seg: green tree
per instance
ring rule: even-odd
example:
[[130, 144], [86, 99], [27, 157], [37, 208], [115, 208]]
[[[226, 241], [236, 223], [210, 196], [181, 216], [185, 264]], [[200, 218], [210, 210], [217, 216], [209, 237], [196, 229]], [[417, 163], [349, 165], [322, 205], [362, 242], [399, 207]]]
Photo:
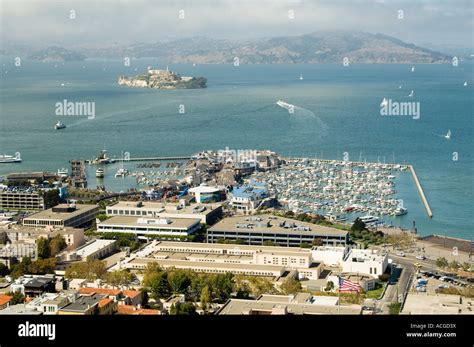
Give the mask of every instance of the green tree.
[[209, 286], [206, 285], [202, 290], [201, 292], [200, 299], [201, 308], [206, 312], [211, 301], [211, 295], [210, 291]]
[[301, 291], [302, 287], [301, 288], [301, 283], [297, 280], [294, 278], [292, 277], [288, 279], [281, 285], [281, 288], [285, 294], [289, 295], [290, 294], [295, 294]]
[[168, 298], [171, 293], [171, 289], [168, 280], [168, 273], [163, 271], [149, 275], [146, 285], [150, 288], [152, 298], [157, 300], [161, 298]]
[[226, 273], [224, 274], [219, 274], [211, 276], [211, 285], [214, 296], [217, 300], [221, 303], [225, 302], [230, 296], [232, 292], [234, 284], [233, 281], [233, 273]]
[[169, 274], [168, 279], [171, 290], [173, 293], [177, 293], [184, 294], [187, 292], [188, 288], [191, 284], [192, 280], [192, 278], [189, 271], [183, 270], [176, 270]]
[[311, 245], [309, 243], [305, 242], [304, 242], [300, 244], [300, 247], [303, 248], [311, 248]]
[[173, 304], [170, 309], [170, 314], [173, 315], [195, 315], [196, 313], [196, 309], [193, 303], [189, 302], [184, 302], [186, 303], [181, 303]]
[[61, 251], [67, 247], [67, 244], [63, 236], [59, 235], [56, 235], [55, 237], [50, 240], [49, 244], [50, 248], [50, 252], [51, 256], [55, 256], [56, 255]]
[[388, 306], [389, 308], [389, 314], [392, 315], [398, 315], [400, 313], [401, 307], [401, 303], [395, 302], [396, 303], [392, 303]]
[[315, 246], [322, 246], [323, 244], [323, 240], [320, 238], [316, 238], [312, 241], [312, 245]]
[[439, 268], [444, 268], [448, 266], [448, 260], [444, 257], [441, 257], [437, 258], [436, 262], [436, 266], [441, 267]]
[[351, 227], [351, 231], [355, 232], [356, 231], [361, 231], [366, 230], [366, 225], [360, 218], [356, 218], [354, 222]]
[[38, 258], [43, 259], [49, 258], [51, 254], [50, 245], [49, 239], [41, 237], [37, 241], [37, 248]]
[[455, 270], [459, 269], [460, 265], [461, 266], [457, 261], [454, 260], [449, 263], [449, 268], [453, 269], [457, 269]]
[[10, 274], [13, 279], [16, 279], [24, 274], [28, 273], [29, 267], [32, 263], [31, 258], [27, 257], [24, 257], [20, 263], [12, 265], [11, 267]]
[[334, 283], [332, 281], [328, 281], [326, 286], [324, 290], [328, 292], [333, 290], [334, 288]]
[[13, 293], [8, 293], [8, 295], [12, 296], [12, 299], [11, 304], [14, 305], [23, 303], [25, 301], [25, 297], [21, 292], [17, 291]]
[[275, 246], [275, 243], [273, 241], [269, 240], [265, 240], [262, 245], [265, 246]]
[[73, 264], [68, 267], [65, 272], [65, 278], [81, 278], [86, 279], [90, 281], [93, 281], [97, 279], [104, 279], [107, 273], [105, 262], [96, 259], [92, 260], [88, 260], [87, 262], [81, 262]]
[[122, 269], [124, 270], [120, 270], [109, 272], [107, 273], [105, 277], [107, 282], [108, 283], [114, 287], [124, 286], [128, 287], [133, 280], [134, 279], [134, 275], [127, 269]]

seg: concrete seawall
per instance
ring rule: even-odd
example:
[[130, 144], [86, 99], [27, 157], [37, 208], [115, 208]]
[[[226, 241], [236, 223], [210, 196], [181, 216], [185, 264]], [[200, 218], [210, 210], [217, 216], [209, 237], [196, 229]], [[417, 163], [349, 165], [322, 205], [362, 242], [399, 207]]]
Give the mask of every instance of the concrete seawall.
[[409, 165], [409, 169], [412, 174], [415, 184], [421, 199], [425, 207], [427, 214], [431, 219], [433, 215], [430, 207], [418, 178], [416, 173], [412, 165]]

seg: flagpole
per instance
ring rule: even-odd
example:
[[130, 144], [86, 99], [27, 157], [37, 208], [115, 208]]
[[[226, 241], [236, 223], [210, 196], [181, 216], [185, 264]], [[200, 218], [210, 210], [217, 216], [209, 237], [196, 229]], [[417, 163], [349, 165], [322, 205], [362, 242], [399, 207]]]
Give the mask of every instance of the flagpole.
[[338, 276], [338, 315], [340, 315], [340, 292], [341, 278], [342, 277]]

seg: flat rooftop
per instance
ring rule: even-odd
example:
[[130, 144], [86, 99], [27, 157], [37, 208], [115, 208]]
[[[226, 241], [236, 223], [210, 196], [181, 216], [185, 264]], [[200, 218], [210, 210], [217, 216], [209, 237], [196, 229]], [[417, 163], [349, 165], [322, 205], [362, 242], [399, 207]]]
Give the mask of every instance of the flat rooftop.
[[231, 299], [219, 310], [217, 314], [222, 315], [247, 315], [254, 311], [254, 313], [269, 314], [274, 310], [280, 311], [285, 308], [289, 314], [299, 315], [306, 314], [336, 314], [355, 315], [361, 314], [361, 306], [357, 305], [342, 305], [339, 307], [336, 305], [319, 305], [308, 303], [290, 303], [283, 301], [279, 302], [275, 300], [268, 301], [262, 298], [261, 300], [253, 300]]
[[296, 247], [292, 248], [276, 246], [243, 245], [229, 244], [204, 243], [192, 242], [180, 242], [166, 241], [156, 242], [155, 249], [162, 248], [183, 248], [200, 250], [204, 250], [208, 249], [213, 250], [223, 250], [228, 251], [230, 250], [235, 251], [237, 250], [245, 252], [261, 252], [279, 254], [292, 255], [302, 255], [311, 254], [310, 249], [306, 248], [298, 248]]
[[[298, 233], [298, 234], [311, 236], [316, 234], [324, 236], [337, 236], [344, 237], [349, 233], [346, 231], [333, 228], [295, 220], [286, 218], [269, 215], [259, 215], [257, 216], [243, 216], [229, 217], [222, 220], [209, 229], [211, 231], [226, 231], [233, 232], [237, 231], [242, 232], [278, 234]], [[311, 230], [295, 230], [294, 227], [290, 227], [286, 228], [279, 225], [284, 222], [286, 226], [293, 225], [297, 227], [309, 228]], [[237, 225], [243, 225], [245, 224], [252, 225], [252, 228], [237, 228]], [[260, 221], [254, 220], [260, 217]], [[265, 226], [267, 222], [269, 222], [269, 226]]]
[[85, 229], [69, 227], [55, 226], [37, 227], [25, 225], [17, 224], [11, 224], [7, 226], [0, 227], [0, 232], [4, 231], [8, 233], [10, 232], [34, 234], [40, 234], [42, 235], [50, 233], [53, 234], [69, 234], [77, 232]]
[[409, 293], [402, 311], [401, 314], [474, 314], [474, 299], [463, 297], [462, 300], [462, 304], [460, 304], [460, 296], [456, 295], [440, 294], [432, 295], [424, 293]]
[[179, 218], [167, 218], [172, 222], [168, 224], [139, 223], [139, 219], [152, 221], [154, 220], [165, 219], [163, 218], [137, 217], [123, 216], [114, 216], [100, 223], [99, 228], [101, 225], [114, 226], [119, 226], [142, 227], [155, 228], [184, 229], [188, 229], [195, 225], [196, 223], [200, 223], [201, 219]]
[[180, 208], [178, 207], [182, 206], [178, 203], [167, 203], [165, 204], [161, 202], [147, 202], [149, 201], [140, 202], [141, 206], [138, 205], [137, 202], [127, 201], [120, 201], [113, 205], [107, 206], [107, 209], [125, 209], [127, 208], [141, 210], [156, 210], [155, 213], [172, 214], [187, 214], [206, 215], [212, 212], [213, 210], [222, 206], [223, 205], [218, 203], [202, 204], [194, 204], [183, 206]]
[[[92, 211], [95, 209], [99, 209], [97, 205], [80, 204], [75, 204], [75, 210], [71, 212], [53, 212], [53, 208], [38, 212], [24, 219], [25, 220], [36, 220], [40, 219], [47, 220], [53, 220], [62, 221], [76, 217], [84, 213]], [[55, 208], [61, 208], [66, 209], [70, 206], [67, 204], [61, 204], [54, 207]]]
[[91, 307], [99, 303], [99, 301], [106, 297], [106, 295], [98, 294], [93, 294], [95, 295], [87, 296], [83, 296], [79, 297], [76, 301], [69, 304], [65, 306], [61, 309], [62, 311], [81, 312], [83, 312], [89, 308], [87, 307]]
[[230, 271], [233, 269], [240, 270], [275, 271], [279, 271], [283, 272], [285, 268], [281, 266], [277, 265], [266, 265], [244, 264], [219, 263], [194, 261], [174, 259], [166, 259], [144, 258], [134, 258], [128, 264], [145, 265], [145, 266], [149, 263], [157, 262], [161, 265], [170, 267], [174, 266], [179, 267], [179, 266], [186, 267], [193, 267], [208, 268], [212, 270], [226, 270]]
[[86, 257], [92, 254], [93, 254], [101, 249], [110, 245], [116, 242], [115, 240], [107, 240], [97, 239], [85, 245], [80, 247], [73, 252], [82, 257]]

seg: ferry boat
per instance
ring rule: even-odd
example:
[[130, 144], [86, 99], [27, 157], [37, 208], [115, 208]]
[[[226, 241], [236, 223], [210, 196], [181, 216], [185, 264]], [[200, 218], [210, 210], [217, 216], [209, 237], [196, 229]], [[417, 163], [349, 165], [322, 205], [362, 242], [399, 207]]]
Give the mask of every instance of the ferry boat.
[[97, 169], [95, 174], [97, 178], [104, 178], [104, 170], [101, 168], [99, 168]]
[[15, 155], [15, 156], [8, 155], [6, 154], [0, 155], [0, 163], [10, 163], [21, 162], [22, 160], [19, 152], [18, 151]]
[[368, 225], [380, 222], [379, 221], [379, 219], [377, 217], [369, 215], [368, 215], [358, 218], [367, 225]]
[[58, 169], [57, 173], [59, 177], [60, 177], [64, 178], [68, 176], [68, 169], [64, 168], [60, 168], [62, 169]]
[[55, 128], [57, 130], [66, 128], [66, 125], [60, 121], [58, 121], [55, 125], [54, 129]]
[[294, 105], [292, 105], [280, 99], [276, 103], [277, 105], [283, 108], [288, 109], [292, 107], [294, 107]]

